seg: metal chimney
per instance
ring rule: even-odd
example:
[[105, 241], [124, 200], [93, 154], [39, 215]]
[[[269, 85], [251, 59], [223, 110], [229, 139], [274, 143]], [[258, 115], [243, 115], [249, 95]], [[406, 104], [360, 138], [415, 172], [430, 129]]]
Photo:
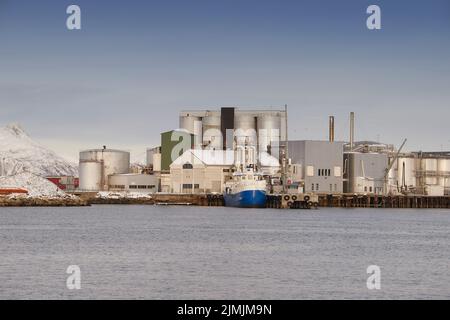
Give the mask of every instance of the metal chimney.
[[354, 128], [355, 116], [354, 112], [351, 112], [350, 115], [350, 150], [351, 152], [354, 148]]
[[329, 142], [334, 142], [335, 129], [334, 128], [334, 116], [329, 116]]

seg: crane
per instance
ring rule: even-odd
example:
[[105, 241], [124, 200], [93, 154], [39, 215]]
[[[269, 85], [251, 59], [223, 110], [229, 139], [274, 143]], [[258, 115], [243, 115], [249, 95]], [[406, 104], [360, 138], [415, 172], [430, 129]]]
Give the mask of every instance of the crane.
[[388, 177], [389, 173], [393, 166], [395, 162], [398, 158], [403, 148], [407, 141], [407, 139], [405, 138], [402, 143], [394, 157], [388, 165], [388, 166], [385, 171], [384, 182], [384, 194], [387, 194], [388, 188]]

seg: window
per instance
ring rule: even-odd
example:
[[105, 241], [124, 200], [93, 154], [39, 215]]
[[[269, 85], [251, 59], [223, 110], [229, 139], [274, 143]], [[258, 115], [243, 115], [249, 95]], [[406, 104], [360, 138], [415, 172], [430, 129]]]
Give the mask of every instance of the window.
[[[193, 185], [191, 184], [183, 184], [183, 189], [192, 189]], [[199, 188], [199, 184], [194, 184], [194, 188], [198, 189]]]
[[312, 186], [311, 190], [314, 191], [314, 184], [312, 184]]
[[125, 189], [125, 185], [110, 185], [109, 188], [114, 189]]
[[189, 163], [185, 163], [183, 166], [183, 169], [193, 169], [193, 165]]
[[365, 192], [367, 192], [367, 186], [365, 186], [364, 189]]
[[132, 189], [137, 189], [138, 186], [136, 185], [130, 185], [129, 188]]
[[321, 169], [318, 169], [318, 176], [321, 176]]
[[370, 193], [371, 192], [373, 191], [372, 186], [369, 188]]
[[341, 167], [339, 166], [335, 166], [334, 169], [334, 176], [336, 177], [340, 177], [341, 175]]
[[145, 185], [138, 185], [137, 188], [140, 189], [147, 189], [147, 186]]
[[316, 191], [319, 191], [319, 184], [317, 182], [316, 187]]
[[311, 177], [314, 176], [314, 166], [307, 166], [306, 171], [307, 176]]

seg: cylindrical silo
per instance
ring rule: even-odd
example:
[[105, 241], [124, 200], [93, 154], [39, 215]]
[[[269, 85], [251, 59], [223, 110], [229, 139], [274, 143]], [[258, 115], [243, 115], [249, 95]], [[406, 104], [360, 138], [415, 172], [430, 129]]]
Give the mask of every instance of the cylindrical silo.
[[103, 180], [103, 166], [102, 162], [96, 161], [86, 160], [80, 161], [79, 166], [79, 189], [82, 191], [97, 191], [102, 190]]
[[202, 120], [203, 140], [202, 140], [204, 148], [213, 149], [222, 149], [223, 145], [221, 127], [221, 118], [219, 113], [208, 112], [206, 116]]
[[438, 164], [438, 160], [435, 158], [424, 158], [426, 159], [422, 159], [422, 167], [425, 171], [425, 181], [426, 185], [434, 185], [438, 184], [437, 174]]
[[416, 185], [416, 178], [415, 165], [416, 159], [407, 157], [405, 158], [398, 158], [397, 172], [398, 178], [397, 176], [398, 184], [401, 187], [415, 187]]
[[[93, 149], [80, 152], [80, 166], [85, 162], [97, 162], [101, 164], [102, 174], [102, 187], [98, 190], [107, 190], [108, 186], [108, 176], [114, 174], [118, 174], [129, 173], [130, 163], [130, 153], [125, 151], [108, 149]], [[80, 184], [82, 184], [82, 178], [80, 174]]]
[[146, 163], [147, 167], [152, 166], [153, 164], [153, 156], [155, 152], [155, 149], [153, 148], [149, 149], [147, 149], [146, 152]]
[[192, 115], [188, 113], [184, 114], [182, 114], [179, 119], [179, 125], [180, 129], [184, 129], [190, 133], [200, 137], [202, 137], [202, 119], [201, 117]]
[[444, 187], [444, 191], [446, 195], [448, 195], [450, 191], [450, 159], [440, 159], [439, 158], [438, 163], [439, 184], [439, 185]]
[[257, 126], [260, 152], [270, 152], [274, 155], [271, 151], [272, 149], [279, 148], [281, 136], [281, 116], [277, 112], [272, 114], [265, 114], [258, 116], [257, 121]]
[[256, 120], [255, 116], [248, 114], [235, 114], [234, 127], [235, 125], [234, 132], [234, 138], [237, 146], [256, 146], [257, 144]]
[[156, 153], [154, 154], [153, 155], [153, 171], [158, 172], [162, 171], [161, 170], [161, 153]]

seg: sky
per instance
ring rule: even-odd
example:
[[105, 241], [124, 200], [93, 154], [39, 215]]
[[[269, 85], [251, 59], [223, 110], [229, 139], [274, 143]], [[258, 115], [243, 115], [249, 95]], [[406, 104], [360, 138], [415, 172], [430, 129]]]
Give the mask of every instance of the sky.
[[[167, 0], [163, 1], [45, 0], [0, 0], [0, 126], [13, 122], [20, 123], [31, 136], [72, 161], [77, 161], [79, 150], [106, 145], [131, 151], [134, 158], [144, 157], [145, 149], [160, 144], [160, 132], [178, 128], [178, 112], [187, 109], [215, 109], [225, 105], [245, 108], [282, 107], [287, 104], [289, 108], [290, 139], [327, 139], [328, 115], [336, 116], [336, 140], [348, 140], [348, 121], [351, 110], [356, 113], [356, 139], [380, 141], [400, 145], [404, 137], [409, 139], [405, 149], [431, 151], [450, 150], [450, 0], [395, 1], [337, 0], [286, 1], [282, 0]], [[81, 7], [81, 30], [68, 30], [66, 26], [66, 9], [72, 3]], [[374, 3], [381, 8], [381, 30], [368, 30], [366, 8]]]

